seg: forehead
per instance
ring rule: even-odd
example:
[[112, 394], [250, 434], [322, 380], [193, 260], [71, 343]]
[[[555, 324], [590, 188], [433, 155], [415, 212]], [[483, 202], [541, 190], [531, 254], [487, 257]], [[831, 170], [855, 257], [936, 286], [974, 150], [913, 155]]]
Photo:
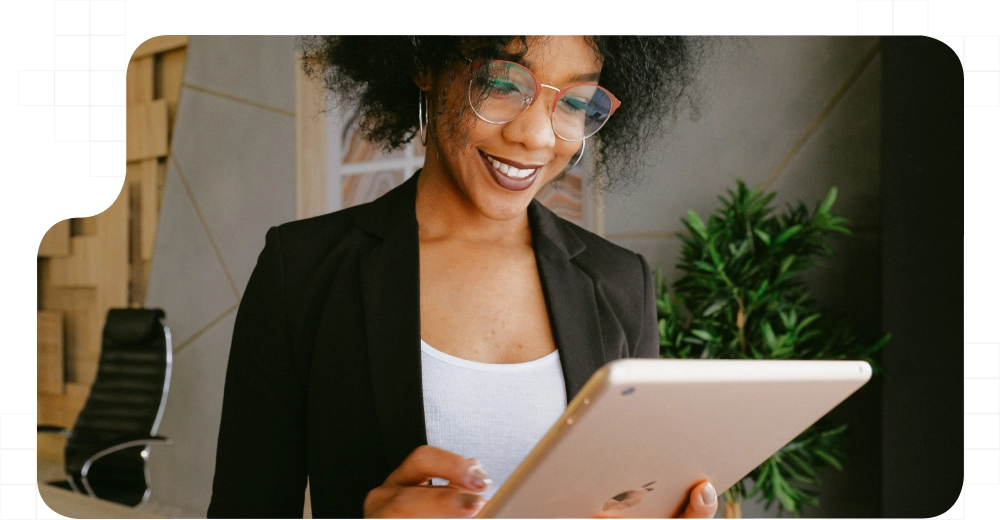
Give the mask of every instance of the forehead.
[[542, 83], [563, 83], [579, 81], [594, 81], [601, 70], [600, 56], [583, 36], [538, 36], [527, 38], [527, 51], [519, 61], [531, 70]]

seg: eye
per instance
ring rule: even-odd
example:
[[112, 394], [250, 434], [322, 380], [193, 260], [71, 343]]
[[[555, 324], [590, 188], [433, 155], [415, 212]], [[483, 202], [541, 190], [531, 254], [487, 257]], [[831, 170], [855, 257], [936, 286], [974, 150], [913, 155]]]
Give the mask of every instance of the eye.
[[559, 106], [564, 110], [571, 112], [588, 111], [590, 100], [568, 95], [565, 95], [560, 98]]
[[517, 96], [524, 97], [525, 95], [522, 87], [517, 82], [513, 81], [510, 77], [494, 75], [488, 77], [485, 81], [483, 87], [484, 92], [488, 97], [495, 98], [505, 98], [511, 96]]

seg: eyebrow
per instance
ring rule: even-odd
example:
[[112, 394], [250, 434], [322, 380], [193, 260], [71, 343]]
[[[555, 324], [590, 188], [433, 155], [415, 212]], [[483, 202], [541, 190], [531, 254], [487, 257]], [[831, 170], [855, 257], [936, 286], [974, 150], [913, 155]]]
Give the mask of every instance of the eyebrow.
[[[593, 72], [581, 74], [573, 77], [567, 84], [586, 82], [598, 83], [600, 76], [600, 71], [596, 72]], [[530, 70], [533, 68], [532, 64], [529, 60], [522, 58], [516, 60], [516, 61]]]

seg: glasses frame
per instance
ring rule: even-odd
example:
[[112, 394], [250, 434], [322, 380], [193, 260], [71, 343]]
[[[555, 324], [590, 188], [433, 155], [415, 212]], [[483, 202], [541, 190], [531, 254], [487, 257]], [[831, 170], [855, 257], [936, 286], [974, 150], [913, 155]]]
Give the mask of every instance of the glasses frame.
[[[470, 68], [470, 78], [467, 90], [467, 97], [470, 107], [479, 119], [492, 124], [505, 124], [515, 120], [528, 111], [538, 98], [543, 87], [557, 92], [549, 109], [549, 118], [553, 133], [561, 139], [570, 142], [578, 142], [594, 135], [601, 129], [620, 106], [621, 102], [608, 90], [594, 82], [580, 82], [567, 85], [561, 89], [551, 85], [541, 83], [530, 69], [521, 64], [506, 60], [485, 60], [473, 61], [466, 58]], [[535, 93], [525, 108], [515, 117], [506, 121], [496, 121], [488, 119], [480, 114], [472, 100], [471, 93], [471, 88], [474, 81], [476, 72], [483, 67], [493, 63], [511, 64], [519, 67], [527, 72], [535, 82]], [[595, 87], [605, 93], [611, 101], [611, 109], [606, 119], [597, 130], [580, 139], [568, 139], [560, 134], [555, 128], [552, 118], [558, 102], [565, 92], [577, 86]]]

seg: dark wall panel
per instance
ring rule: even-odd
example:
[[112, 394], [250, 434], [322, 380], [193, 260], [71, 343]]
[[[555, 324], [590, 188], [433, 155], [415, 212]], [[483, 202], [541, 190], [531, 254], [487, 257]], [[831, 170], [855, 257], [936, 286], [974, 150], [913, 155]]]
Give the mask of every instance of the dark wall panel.
[[894, 337], [883, 353], [886, 376], [883, 383], [883, 514], [888, 517], [932, 517], [948, 510], [960, 494], [963, 478], [963, 74], [960, 62], [948, 46], [927, 37], [886, 37], [882, 41], [883, 77], [883, 113], [881, 215], [883, 270], [883, 325]]

